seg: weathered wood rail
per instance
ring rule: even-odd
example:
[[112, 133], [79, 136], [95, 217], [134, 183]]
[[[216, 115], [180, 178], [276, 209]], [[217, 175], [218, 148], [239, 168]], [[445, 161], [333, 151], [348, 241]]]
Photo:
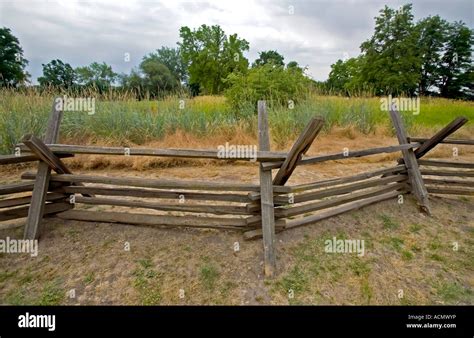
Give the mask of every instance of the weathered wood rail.
[[[38, 161], [37, 172], [26, 172], [21, 175], [22, 181], [0, 186], [0, 222], [26, 217], [24, 238], [35, 239], [40, 238], [44, 216], [54, 216], [67, 220], [71, 220], [171, 227], [207, 228], [242, 232], [245, 239], [263, 238], [265, 276], [273, 276], [276, 271], [275, 234], [280, 232], [309, 224], [385, 200], [397, 200], [401, 195], [412, 193], [423, 211], [430, 214], [428, 194], [474, 195], [474, 163], [427, 159], [422, 158], [439, 144], [474, 145], [474, 141], [446, 138], [468, 121], [461, 116], [430, 138], [408, 138], [400, 114], [394, 110], [389, 112], [400, 144], [391, 146], [354, 150], [348, 152], [314, 156], [305, 155], [325, 123], [319, 116], [311, 119], [288, 153], [271, 151], [267, 112], [264, 100], [258, 103], [259, 149], [252, 158], [229, 158], [220, 156], [216, 149], [169, 149], [106, 147], [57, 144], [62, 113], [53, 108], [44, 140], [28, 134], [18, 146], [20, 154], [0, 156], [0, 165]], [[255, 160], [259, 165], [260, 182], [254, 183], [171, 180], [156, 178], [118, 177], [74, 174], [63, 160], [77, 154], [91, 154], [121, 156], [150, 156], [242, 161]], [[348, 176], [293, 185], [287, 183], [298, 166], [396, 152], [403, 156], [392, 166]], [[90, 211], [80, 207], [85, 205], [103, 205], [123, 208], [127, 211]]]

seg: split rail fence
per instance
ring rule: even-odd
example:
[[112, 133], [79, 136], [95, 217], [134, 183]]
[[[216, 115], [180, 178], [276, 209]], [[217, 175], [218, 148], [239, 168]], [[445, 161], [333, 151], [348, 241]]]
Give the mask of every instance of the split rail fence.
[[[0, 156], [0, 164], [9, 164], [38, 161], [37, 172], [27, 172], [21, 175], [22, 182], [0, 186], [0, 203], [0, 222], [26, 217], [24, 239], [38, 239], [43, 230], [43, 218], [53, 216], [68, 220], [176, 227], [205, 228], [242, 231], [245, 239], [263, 238], [265, 275], [270, 277], [276, 273], [275, 233], [309, 224], [375, 203], [412, 193], [424, 213], [431, 214], [428, 194], [474, 195], [474, 163], [451, 161], [427, 160], [421, 158], [440, 143], [460, 145], [474, 145], [474, 140], [456, 140], [446, 138], [468, 122], [464, 117], [457, 118], [430, 138], [408, 138], [399, 113], [394, 108], [389, 112], [400, 144], [391, 146], [318, 156], [305, 155], [322, 128], [324, 121], [318, 117], [311, 119], [288, 153], [270, 151], [270, 139], [265, 101], [258, 101], [259, 150], [256, 159], [259, 165], [260, 184], [154, 179], [148, 178], [77, 175], [70, 170], [61, 159], [81, 154], [148, 156], [230, 160], [218, 156], [217, 150], [132, 148], [85, 146], [57, 144], [62, 113], [53, 107], [43, 140], [33, 135], [25, 135], [16, 155]], [[400, 151], [402, 156], [393, 166], [349, 176], [295, 185], [286, 184], [296, 167], [336, 160]], [[143, 210], [152, 209], [163, 213], [112, 211], [91, 211], [74, 207], [81, 204], [115, 206]], [[28, 196], [15, 197], [24, 192], [31, 192]]]

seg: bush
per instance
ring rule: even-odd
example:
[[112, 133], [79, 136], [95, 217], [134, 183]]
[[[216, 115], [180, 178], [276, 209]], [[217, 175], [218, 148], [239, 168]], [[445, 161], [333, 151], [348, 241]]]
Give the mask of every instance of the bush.
[[224, 93], [233, 109], [240, 109], [251, 104], [255, 107], [258, 100], [266, 100], [267, 104], [271, 106], [276, 104], [288, 106], [291, 102], [296, 102], [305, 98], [310, 91], [311, 80], [304, 75], [302, 69], [298, 68], [285, 68], [281, 66], [276, 66], [272, 64], [267, 64], [250, 69], [245, 73], [231, 73], [225, 81], [230, 86]]

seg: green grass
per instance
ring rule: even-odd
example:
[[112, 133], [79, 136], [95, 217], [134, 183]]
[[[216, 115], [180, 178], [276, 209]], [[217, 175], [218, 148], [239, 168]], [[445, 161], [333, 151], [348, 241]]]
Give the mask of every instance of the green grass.
[[438, 254], [434, 253], [429, 256], [431, 260], [432, 260], [439, 262], [445, 262], [445, 259], [441, 256]]
[[356, 276], [367, 276], [370, 272], [371, 270], [369, 262], [363, 260], [359, 258], [354, 258], [349, 264], [349, 268], [353, 271]]
[[335, 236], [338, 239], [345, 239], [349, 236], [341, 230], [334, 233], [327, 232], [315, 238], [305, 237], [304, 241], [292, 248], [290, 253], [293, 257], [295, 261], [294, 265], [274, 282], [272, 291], [284, 296], [290, 304], [307, 303], [310, 298], [316, 297], [325, 303], [328, 299], [325, 296], [321, 295], [318, 286], [321, 280], [330, 284], [347, 283], [347, 280], [352, 280], [360, 290], [360, 302], [364, 304], [369, 304], [373, 297], [373, 289], [370, 284], [369, 279], [372, 269], [372, 260], [364, 257], [358, 257], [352, 254], [331, 254], [324, 252], [325, 241]]
[[445, 302], [452, 304], [461, 303], [467, 303], [473, 300], [474, 294], [472, 290], [459, 284], [458, 282], [440, 282], [435, 285], [436, 292], [439, 297]]
[[428, 243], [428, 248], [432, 250], [436, 250], [442, 247], [442, 244], [438, 238], [436, 238], [432, 240]]
[[84, 283], [86, 284], [90, 284], [94, 281], [95, 277], [95, 276], [94, 272], [90, 272], [92, 273], [88, 273], [84, 278]]
[[364, 300], [367, 305], [369, 305], [373, 296], [373, 291], [371, 286], [370, 285], [368, 278], [366, 278], [362, 280], [361, 285], [361, 296]]
[[57, 305], [61, 304], [65, 296], [65, 292], [59, 282], [55, 281], [46, 284], [41, 293], [39, 298], [38, 305]]
[[[255, 107], [248, 105], [240, 111], [232, 110], [223, 97], [215, 96], [196, 97], [192, 99], [175, 96], [157, 101], [138, 101], [125, 97], [111, 99], [98, 97], [96, 100], [95, 115], [89, 115], [85, 112], [65, 112], [61, 128], [61, 138], [78, 142], [82, 140], [106, 142], [124, 146], [128, 144], [142, 144], [165, 137], [179, 130], [198, 137], [209, 137], [223, 133], [231, 135], [238, 130], [256, 136], [257, 122]], [[325, 119], [325, 131], [335, 126], [352, 127], [363, 133], [371, 133], [379, 126], [390, 125], [388, 113], [380, 109], [380, 98], [350, 98], [312, 95], [307, 100], [297, 103], [293, 109], [283, 106], [276, 106], [268, 110], [272, 139], [278, 144], [284, 144], [294, 138], [314, 115], [322, 115]], [[13, 153], [14, 147], [25, 133], [43, 134], [54, 97], [51, 93], [41, 94], [33, 90], [22, 93], [5, 90], [0, 90], [0, 153]], [[463, 115], [472, 120], [474, 119], [474, 103], [436, 98], [422, 98], [421, 103], [421, 113], [415, 116], [410, 113], [402, 113], [410, 131], [422, 131], [426, 128], [433, 130], [445, 125], [458, 116]], [[184, 100], [184, 107], [180, 107], [181, 100]]]
[[380, 217], [382, 221], [383, 227], [384, 229], [393, 230], [397, 229], [401, 226], [400, 225], [397, 221], [393, 220], [390, 216], [383, 214], [379, 216]]
[[213, 290], [217, 281], [219, 277], [219, 273], [216, 266], [211, 263], [205, 263], [205, 264], [201, 266], [199, 273], [200, 280], [204, 287], [208, 290]]
[[2, 283], [13, 277], [15, 277], [16, 273], [15, 271], [0, 271], [0, 283]]
[[418, 224], [419, 223], [415, 223], [411, 225], [410, 224], [409, 231], [413, 233], [417, 233], [423, 228], [422, 225]]
[[404, 244], [404, 240], [397, 237], [392, 237], [389, 239], [391, 247], [394, 248], [397, 252], [401, 252], [402, 249]]
[[153, 305], [160, 304], [162, 299], [161, 290], [161, 283], [159, 274], [150, 267], [152, 267], [152, 263], [150, 259], [147, 258], [138, 260], [138, 266], [133, 272], [133, 285], [138, 293], [139, 297], [139, 301], [141, 305]]
[[58, 305], [63, 304], [65, 297], [65, 291], [60, 280], [56, 278], [55, 280], [47, 282], [41, 287], [36, 284], [32, 285], [32, 280], [24, 281], [24, 283], [20, 285], [13, 291], [6, 295], [5, 303], [12, 305], [39, 305], [43, 306], [50, 305]]
[[303, 291], [307, 288], [308, 282], [308, 278], [303, 270], [299, 266], [295, 266], [288, 274], [283, 277], [279, 283], [284, 292], [289, 293], [291, 290], [295, 295], [298, 293]]
[[410, 251], [406, 250], [402, 250], [401, 252], [402, 258], [403, 260], [408, 261], [412, 260], [414, 257], [413, 253]]

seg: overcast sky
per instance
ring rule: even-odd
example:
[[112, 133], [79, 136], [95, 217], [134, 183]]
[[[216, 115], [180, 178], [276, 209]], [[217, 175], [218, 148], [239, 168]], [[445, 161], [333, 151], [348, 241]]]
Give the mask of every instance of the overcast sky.
[[[27, 69], [34, 81], [42, 74], [42, 64], [57, 58], [69, 63], [74, 67], [104, 61], [112, 66], [114, 71], [127, 73], [138, 64], [143, 56], [162, 46], [174, 47], [179, 39], [179, 28], [185, 25], [195, 29], [202, 24], [221, 26], [227, 34], [236, 33], [250, 43], [250, 51], [246, 54], [251, 62], [257, 57], [259, 51], [274, 49], [284, 55], [286, 62], [293, 60], [304, 66], [308, 66], [308, 74], [318, 80], [326, 80], [331, 66], [337, 59], [359, 55], [359, 45], [371, 36], [374, 26], [374, 18], [385, 4], [397, 8], [408, 1], [350, 0], [262, 0], [180, 1], [176, 0], [156, 1], [145, 0], [129, 1], [112, 0], [108, 1], [77, 1], [63, 0], [59, 1], [33, 0], [0, 0], [0, 26], [7, 26], [19, 40], [30, 63]], [[474, 0], [412, 0], [415, 19], [437, 14], [449, 21], [462, 20], [473, 29], [474, 15]], [[130, 62], [125, 60], [126, 52], [131, 56]]]

